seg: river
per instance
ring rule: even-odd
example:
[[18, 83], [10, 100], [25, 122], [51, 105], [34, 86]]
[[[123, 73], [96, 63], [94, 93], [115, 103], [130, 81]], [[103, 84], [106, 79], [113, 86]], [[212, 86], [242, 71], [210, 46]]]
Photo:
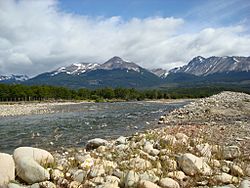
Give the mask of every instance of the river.
[[172, 103], [144, 102], [117, 102], [113, 103], [82, 103], [78, 104], [64, 105], [53, 107], [54, 114], [29, 115], [10, 117], [0, 117], [0, 152], [12, 153], [15, 148], [22, 146], [30, 146], [42, 148], [48, 150], [56, 150], [62, 147], [80, 147], [85, 145], [86, 141], [93, 138], [99, 138], [110, 139], [118, 137], [122, 135], [127, 136], [143, 130], [159, 127], [157, 123], [160, 116], [171, 110], [181, 107], [188, 102]]

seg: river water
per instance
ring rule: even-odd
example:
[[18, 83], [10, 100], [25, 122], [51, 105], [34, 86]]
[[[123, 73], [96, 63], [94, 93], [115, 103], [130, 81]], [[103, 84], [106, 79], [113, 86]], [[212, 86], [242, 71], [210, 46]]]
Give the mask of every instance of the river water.
[[51, 150], [59, 149], [62, 147], [79, 147], [84, 146], [87, 140], [97, 137], [107, 139], [115, 138], [123, 135], [127, 136], [143, 130], [159, 127], [157, 123], [160, 116], [171, 110], [181, 107], [188, 102], [174, 103], [169, 104], [153, 102], [117, 102], [115, 103], [86, 103], [67, 105], [63, 105], [54, 107], [55, 113], [51, 114], [34, 115], [30, 115], [0, 118], [0, 152], [12, 153], [15, 148], [22, 146], [31, 146]]

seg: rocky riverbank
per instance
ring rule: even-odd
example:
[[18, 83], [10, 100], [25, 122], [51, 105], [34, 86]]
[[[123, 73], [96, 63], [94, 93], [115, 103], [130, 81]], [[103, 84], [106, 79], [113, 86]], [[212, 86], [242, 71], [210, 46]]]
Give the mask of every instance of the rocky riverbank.
[[130, 187], [149, 188], [212, 187], [231, 188], [229, 187], [250, 188], [250, 152], [249, 132], [250, 120], [249, 108], [250, 102], [250, 96], [242, 93], [224, 92], [223, 93], [204, 99], [198, 100], [178, 110], [173, 111], [160, 119], [160, 123], [165, 123], [163, 128], [148, 131], [128, 137], [119, 137], [118, 139], [109, 141], [98, 138], [88, 141], [85, 147], [81, 148], [68, 149], [51, 153], [41, 149], [25, 147], [18, 148], [14, 151], [13, 156], [6, 154], [0, 154], [0, 187], [21, 188], [25, 187], [34, 188], [43, 187], [47, 188], [62, 187], [77, 188], [92, 187], [107, 188]]
[[53, 107], [63, 105], [77, 104], [78, 103], [70, 102], [44, 102], [40, 103], [33, 103], [9, 104], [1, 104], [0, 107], [0, 117], [15, 116], [23, 115], [40, 114], [51, 113], [55, 113]]

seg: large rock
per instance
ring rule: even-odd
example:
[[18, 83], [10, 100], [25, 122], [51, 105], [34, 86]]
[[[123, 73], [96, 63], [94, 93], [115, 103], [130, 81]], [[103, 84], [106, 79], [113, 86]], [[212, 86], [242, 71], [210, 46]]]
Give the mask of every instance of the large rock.
[[180, 188], [180, 186], [178, 182], [170, 178], [164, 178], [160, 180], [159, 185], [163, 188]]
[[108, 144], [108, 141], [100, 138], [94, 138], [96, 139], [92, 139], [87, 142], [86, 146], [86, 150], [90, 150], [98, 148], [100, 146], [104, 146]]
[[15, 150], [13, 155], [16, 165], [16, 170], [17, 174], [20, 178], [26, 182], [31, 184], [33, 183], [45, 181], [50, 179], [50, 175], [49, 172], [41, 165], [48, 165], [54, 163], [54, 159], [52, 155], [48, 152], [44, 150], [36, 148], [28, 147], [20, 147]]
[[187, 154], [183, 154], [180, 158], [179, 156], [178, 162], [182, 170], [188, 175], [193, 176], [197, 174], [206, 175], [211, 175], [212, 173], [212, 171], [208, 164], [205, 162], [200, 158], [195, 156], [195, 155], [189, 153], [185, 153]]
[[11, 155], [3, 153], [0, 153], [0, 187], [3, 188], [7, 187], [8, 182], [15, 179], [15, 166], [14, 161]]

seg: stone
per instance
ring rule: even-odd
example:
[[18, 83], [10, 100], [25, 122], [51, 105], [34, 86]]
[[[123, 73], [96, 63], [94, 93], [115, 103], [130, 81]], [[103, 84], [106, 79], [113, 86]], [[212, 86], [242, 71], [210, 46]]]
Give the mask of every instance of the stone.
[[163, 168], [168, 168], [165, 170], [170, 171], [175, 171], [177, 168], [177, 162], [173, 159], [168, 158], [164, 160], [163, 163]]
[[146, 142], [144, 147], [143, 150], [147, 153], [154, 156], [156, 156], [161, 152], [158, 150], [153, 148], [153, 146], [150, 142]]
[[144, 159], [142, 159], [138, 157], [139, 158], [134, 158], [130, 159], [129, 163], [130, 167], [136, 170], [146, 170], [151, 168], [152, 166], [152, 164], [148, 161]]
[[188, 175], [193, 176], [197, 174], [206, 175], [210, 175], [212, 174], [212, 170], [211, 169], [206, 162], [205, 162], [200, 158], [195, 156], [195, 155], [189, 153], [185, 153], [187, 154], [184, 154], [180, 157], [178, 158], [178, 162], [182, 170]]
[[154, 183], [158, 181], [159, 181], [159, 177], [155, 175], [154, 171], [150, 170], [148, 170], [146, 171], [141, 174], [139, 174], [140, 180], [146, 180]]
[[[10, 188], [29, 188], [26, 186], [15, 183], [9, 183], [7, 187]], [[35, 188], [40, 188], [38, 187], [34, 187]], [[38, 186], [39, 186], [39, 185], [38, 184]], [[2, 188], [2, 187], [1, 186], [1, 188]], [[32, 188], [33, 188], [33, 187], [32, 187]]]
[[207, 143], [203, 144], [196, 145], [196, 147], [195, 147], [198, 152], [200, 155], [201, 156], [205, 157], [210, 158], [212, 154], [211, 146]]
[[119, 144], [121, 145], [117, 145], [116, 148], [117, 151], [123, 151], [129, 148], [129, 146], [124, 144]]
[[15, 164], [13, 159], [11, 155], [3, 153], [0, 153], [0, 187], [6, 188], [8, 184], [10, 181], [15, 179]]
[[34, 183], [36, 184], [33, 184], [29, 187], [32, 188], [40, 188], [40, 187], [39, 183]]
[[94, 164], [95, 160], [91, 157], [87, 158], [80, 164], [80, 167], [84, 170], [89, 170]]
[[104, 146], [100, 146], [95, 150], [99, 153], [104, 153], [106, 151], [106, 147]]
[[222, 171], [226, 173], [229, 173], [230, 169], [228, 166], [225, 165], [224, 164], [221, 168]]
[[96, 139], [92, 139], [87, 142], [86, 146], [86, 150], [92, 150], [98, 148], [100, 146], [104, 146], [108, 144], [108, 141], [104, 139], [98, 138], [94, 138]]
[[227, 146], [223, 148], [222, 151], [222, 156], [220, 156], [224, 159], [228, 160], [232, 160], [238, 157], [240, 157], [241, 154], [240, 149], [238, 146]]
[[139, 188], [161, 188], [156, 184], [146, 180], [140, 180], [139, 183]]
[[166, 178], [168, 177], [161, 179], [159, 183], [159, 185], [163, 188], [180, 188], [180, 186], [178, 182], [170, 178]]
[[100, 185], [104, 183], [104, 178], [102, 177], [96, 177], [90, 180], [90, 181], [98, 185]]
[[125, 185], [125, 188], [132, 187], [136, 187], [139, 180], [139, 176], [138, 175], [135, 171], [131, 170], [126, 174], [124, 181]]
[[218, 186], [212, 187], [215, 188], [237, 188], [232, 184], [227, 184], [229, 185]]
[[81, 187], [81, 183], [80, 183], [76, 181], [72, 181], [69, 186], [69, 188], [82, 188], [84, 187]]
[[89, 173], [89, 176], [93, 178], [96, 177], [101, 176], [105, 174], [105, 170], [103, 166], [104, 165], [96, 165], [92, 167]]
[[120, 136], [120, 137], [116, 139], [115, 143], [118, 145], [122, 144], [126, 144], [127, 142], [127, 138], [123, 136]]
[[60, 178], [64, 178], [64, 173], [61, 171], [57, 169], [53, 169], [51, 173], [51, 179], [56, 181]]
[[177, 140], [187, 140], [190, 138], [188, 136], [183, 133], [177, 133], [175, 136]]
[[66, 169], [68, 169], [70, 165], [67, 159], [62, 158], [62, 159], [57, 160], [57, 164], [56, 169], [63, 171]]
[[109, 169], [112, 170], [116, 168], [117, 168], [117, 163], [112, 161], [106, 160], [102, 160], [101, 162], [105, 169]]
[[45, 182], [40, 182], [39, 184], [40, 188], [56, 188], [56, 185], [53, 183], [49, 181], [43, 181]]
[[40, 165], [48, 165], [54, 163], [54, 159], [52, 155], [48, 152], [44, 150], [36, 148], [28, 147], [21, 147], [14, 150], [14, 154], [13, 155], [16, 166], [16, 168], [17, 176], [21, 178], [23, 180], [28, 183], [33, 183], [45, 181], [50, 179], [50, 175], [48, 171]]
[[118, 187], [118, 186], [120, 183], [120, 179], [118, 177], [114, 176], [106, 176], [104, 179], [106, 183], [108, 183]]
[[175, 144], [176, 142], [176, 140], [175, 136], [171, 135], [166, 135], [162, 137], [161, 142], [164, 144], [171, 146]]
[[173, 178], [177, 180], [178, 180], [182, 181], [186, 179], [187, 177], [184, 172], [180, 171], [172, 171], [174, 172], [169, 172], [167, 175], [168, 177]]
[[121, 179], [121, 178], [125, 177], [125, 176], [124, 172], [118, 169], [114, 169], [113, 174], [115, 176]]
[[77, 171], [73, 173], [72, 179], [75, 181], [80, 182], [80, 183], [83, 182], [83, 181], [87, 175], [87, 172], [83, 170], [79, 169], [81, 170], [77, 170]]
[[216, 167], [217, 168], [221, 167], [220, 161], [215, 159], [211, 159], [209, 164], [210, 164], [211, 167]]
[[247, 177], [248, 175], [250, 178], [250, 165], [247, 165], [244, 170], [244, 171]]
[[69, 185], [70, 184], [68, 180], [64, 178], [59, 178], [59, 180], [57, 182], [58, 187], [67, 188]]
[[119, 188], [119, 186], [114, 185], [116, 184], [105, 183], [99, 186], [96, 187], [98, 188]]
[[239, 186], [239, 188], [249, 188], [250, 186], [250, 181], [248, 180], [245, 180], [241, 181], [241, 182]]
[[221, 184], [219, 183], [225, 184], [236, 183], [238, 182], [238, 178], [235, 177], [229, 174], [223, 172], [223, 173], [215, 175], [212, 177], [212, 180], [215, 181], [215, 182]]
[[241, 167], [237, 165], [233, 164], [235, 165], [232, 165], [230, 166], [231, 174], [235, 176], [244, 176], [244, 173]]

